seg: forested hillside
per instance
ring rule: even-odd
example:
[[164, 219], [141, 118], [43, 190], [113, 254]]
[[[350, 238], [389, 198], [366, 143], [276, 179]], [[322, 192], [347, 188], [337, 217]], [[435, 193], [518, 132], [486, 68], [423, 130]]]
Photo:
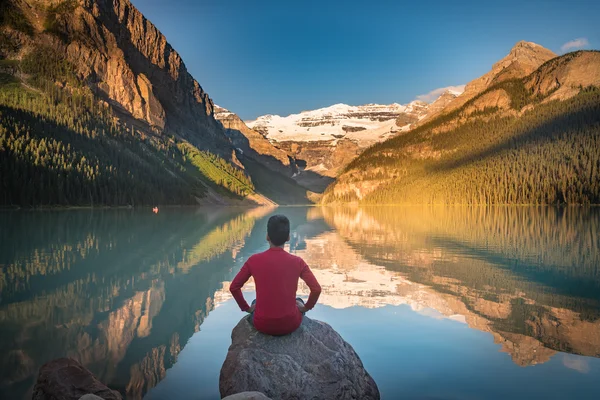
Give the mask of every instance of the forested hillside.
[[[254, 192], [252, 182], [244, 173], [216, 155], [201, 151], [188, 143], [180, 142], [168, 137], [164, 138], [153, 135], [117, 119], [110, 108], [97, 102], [87, 88], [82, 87], [66, 89], [59, 88], [39, 74], [34, 74], [29, 83], [38, 85], [26, 87], [9, 75], [3, 73], [0, 89], [0, 163], [2, 192], [0, 200], [3, 205], [82, 205], [197, 204], [196, 199], [206, 196], [207, 186], [227, 195], [240, 198]], [[31, 62], [30, 66], [37, 67], [44, 64]], [[26, 72], [35, 72], [25, 68]]]
[[[352, 202], [384, 204], [401, 203], [442, 204], [600, 204], [600, 89], [596, 86], [579, 86], [574, 97], [552, 99], [553, 94], [566, 91], [559, 84], [540, 90], [539, 83], [545, 80], [534, 72], [529, 78], [508, 80], [488, 88], [456, 110], [441, 116], [408, 133], [371, 147], [349, 165], [335, 183], [329, 187], [324, 196], [324, 202]], [[600, 64], [600, 52], [577, 52], [560, 57], [541, 66], [543, 73], [548, 74], [560, 67], [570, 67], [569, 74], [573, 75], [572, 61], [578, 59]]]

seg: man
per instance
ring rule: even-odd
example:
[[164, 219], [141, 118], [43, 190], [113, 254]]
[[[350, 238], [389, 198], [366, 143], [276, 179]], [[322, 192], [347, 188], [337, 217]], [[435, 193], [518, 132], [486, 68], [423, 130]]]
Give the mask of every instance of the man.
[[[282, 215], [275, 215], [268, 220], [266, 240], [270, 243], [270, 247], [267, 251], [253, 255], [248, 259], [230, 285], [230, 290], [241, 310], [251, 314], [251, 320], [258, 331], [267, 334], [276, 336], [289, 334], [297, 329], [302, 321], [303, 314], [314, 307], [322, 289], [313, 274], [302, 258], [290, 254], [284, 250], [284, 243], [290, 240], [290, 224], [288, 218]], [[256, 300], [251, 307], [246, 303], [241, 289], [250, 276], [254, 277], [256, 289]], [[310, 295], [306, 304], [300, 299], [295, 297], [299, 278], [303, 279], [310, 288]]]

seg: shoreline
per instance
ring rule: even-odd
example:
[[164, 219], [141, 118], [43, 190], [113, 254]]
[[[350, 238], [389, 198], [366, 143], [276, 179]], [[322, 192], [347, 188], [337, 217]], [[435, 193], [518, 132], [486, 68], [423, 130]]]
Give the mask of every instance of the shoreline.
[[126, 210], [137, 211], [146, 209], [151, 210], [155, 207], [162, 209], [249, 209], [267, 207], [273, 208], [284, 207], [289, 208], [294, 207], [349, 207], [353, 208], [392, 207], [469, 207], [475, 208], [486, 207], [517, 207], [556, 208], [599, 208], [600, 204], [359, 204], [355, 203], [319, 204], [312, 203], [310, 204], [295, 204], [287, 205], [283, 204], [269, 205], [262, 205], [258, 204], [248, 205], [220, 205], [216, 204], [208, 205], [183, 205], [133, 206], [35, 206], [30, 207], [10, 206], [0, 206], [0, 212], [23, 211], [54, 211], [97, 210], [101, 211], [110, 210]]

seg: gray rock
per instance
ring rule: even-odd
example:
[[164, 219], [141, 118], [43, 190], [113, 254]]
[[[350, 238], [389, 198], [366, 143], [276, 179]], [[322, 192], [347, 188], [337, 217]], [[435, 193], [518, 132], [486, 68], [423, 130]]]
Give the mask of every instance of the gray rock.
[[96, 395], [92, 394], [85, 394], [78, 399], [81, 400], [105, 400], [100, 397]]
[[92, 373], [76, 361], [72, 359], [64, 358], [60, 358], [51, 361], [43, 365], [40, 369], [37, 381], [34, 387], [32, 398], [34, 400], [78, 400], [83, 396], [90, 394], [95, 395], [105, 400], [121, 400], [122, 398], [119, 393], [110, 389], [105, 385], [96, 379]]
[[299, 329], [289, 335], [277, 337], [262, 334], [255, 329], [245, 316], [232, 331], [232, 342], [220, 373], [220, 392], [222, 397], [246, 391], [259, 391], [274, 399], [379, 399], [380, 395], [376, 383], [364, 368], [360, 359], [351, 346], [328, 324], [305, 317]]
[[224, 398], [221, 400], [271, 400], [270, 398], [266, 396], [262, 393], [253, 391], [254, 392], [244, 392], [231, 395]]

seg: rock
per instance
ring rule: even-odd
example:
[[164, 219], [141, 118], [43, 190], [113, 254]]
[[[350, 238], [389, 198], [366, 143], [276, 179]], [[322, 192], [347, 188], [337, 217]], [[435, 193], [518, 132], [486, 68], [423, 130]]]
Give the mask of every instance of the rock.
[[103, 400], [102, 398], [96, 395], [92, 394], [87, 394], [80, 397], [79, 400]]
[[105, 400], [122, 400], [121, 395], [117, 392], [110, 389], [105, 385], [96, 379], [92, 373], [76, 361], [72, 359], [64, 358], [59, 358], [44, 364], [40, 369], [37, 381], [34, 387], [32, 398], [34, 400], [78, 400], [82, 397], [86, 400], [90, 400], [95, 397], [84, 397], [89, 394], [95, 395]]
[[275, 337], [259, 333], [245, 316], [232, 331], [232, 342], [220, 374], [220, 392], [222, 397], [246, 391], [259, 391], [274, 399], [379, 399], [380, 395], [376, 384], [364, 367], [359, 357], [350, 345], [328, 324], [305, 317], [300, 328], [290, 335]]
[[533, 96], [543, 97], [548, 96], [544, 101], [561, 100], [567, 99], [578, 94], [581, 87], [596, 86], [600, 86], [600, 53], [589, 51], [579, 51], [553, 60], [545, 64], [525, 79], [525, 86]]
[[272, 400], [261, 392], [252, 391], [254, 392], [243, 392], [228, 396], [222, 399], [223, 400]]

